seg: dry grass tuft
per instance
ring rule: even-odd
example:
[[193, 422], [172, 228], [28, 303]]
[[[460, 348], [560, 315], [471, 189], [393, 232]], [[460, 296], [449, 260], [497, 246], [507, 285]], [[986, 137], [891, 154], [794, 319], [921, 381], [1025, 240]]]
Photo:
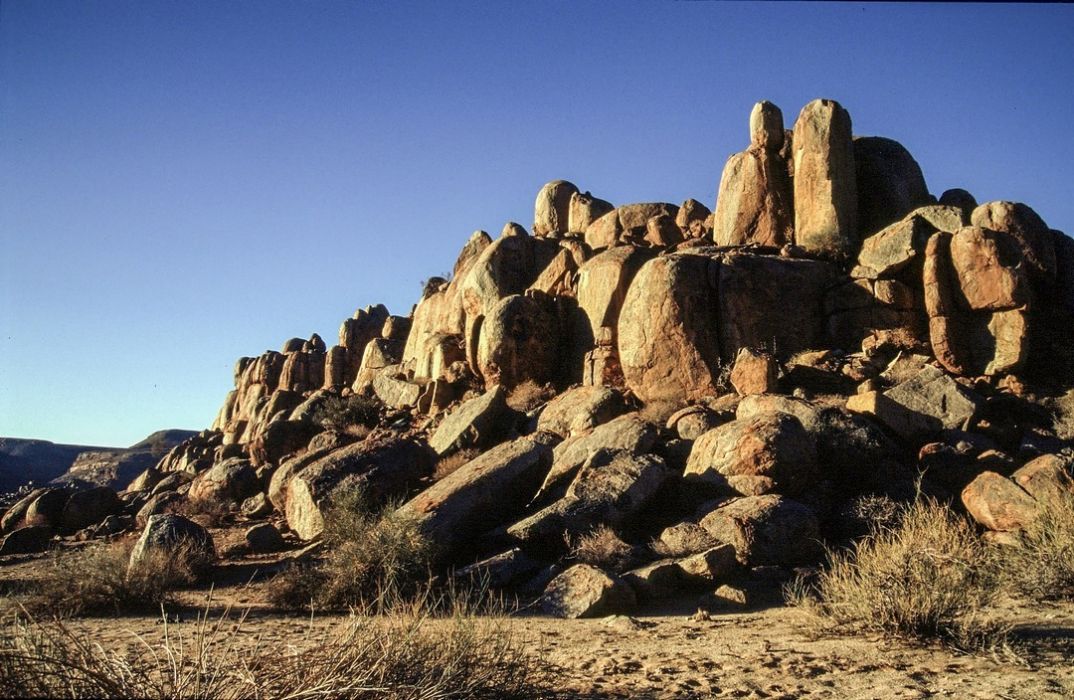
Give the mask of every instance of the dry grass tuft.
[[375, 399], [355, 394], [346, 397], [336, 396], [329, 396], [315, 411], [313, 417], [314, 422], [320, 423], [327, 429], [333, 429], [343, 431], [352, 426], [364, 426], [368, 428], [376, 427], [380, 419], [380, 408], [378, 403]]
[[434, 473], [434, 480], [439, 481], [454, 472], [461, 467], [481, 454], [480, 450], [474, 449], [466, 449], [454, 453], [440, 459], [437, 463]]
[[193, 521], [206, 528], [217, 528], [229, 523], [234, 520], [234, 513], [222, 502], [213, 500], [193, 499], [183, 497], [166, 506], [166, 511], [181, 515]]
[[60, 617], [125, 613], [143, 611], [159, 611], [162, 605], [171, 602], [171, 592], [176, 588], [194, 583], [203, 562], [197, 560], [193, 547], [182, 547], [171, 555], [158, 551], [151, 552], [135, 566], [129, 567], [131, 545], [110, 544], [93, 546], [74, 552], [59, 552], [52, 556], [42, 577], [35, 581], [27, 597], [19, 602], [33, 614]]
[[428, 580], [435, 550], [430, 540], [421, 533], [413, 517], [397, 512], [396, 505], [391, 503], [379, 508], [373, 507], [360, 491], [351, 491], [340, 495], [326, 514], [323, 536], [327, 553], [325, 560], [316, 564], [295, 566], [278, 575], [272, 586], [271, 602], [279, 607], [297, 609], [314, 607], [341, 609], [391, 597], [408, 597], [419, 591]]
[[997, 546], [995, 552], [998, 568], [1003, 582], [1015, 592], [1036, 600], [1074, 599], [1074, 497], [1068, 496], [1042, 500], [1037, 518], [1020, 533], [1018, 544], [1013, 546]]
[[1002, 643], [1004, 632], [984, 620], [984, 611], [996, 594], [995, 575], [981, 541], [970, 523], [931, 499], [920, 498], [906, 507], [896, 527], [881, 527], [847, 552], [830, 552], [828, 569], [820, 573], [813, 586], [800, 580], [788, 589], [788, 601], [809, 612], [826, 627], [849, 632], [879, 632], [889, 636], [918, 641], [939, 640], [959, 648], [977, 649]]
[[674, 545], [659, 539], [650, 540], [649, 547], [650, 551], [658, 558], [681, 558], [702, 552], [712, 547], [712, 538], [699, 527], [698, 531], [684, 534], [676, 538]]
[[588, 533], [577, 538], [573, 543], [569, 542], [572, 558], [580, 562], [607, 569], [618, 570], [633, 559], [633, 548], [619, 537], [614, 530], [605, 525], [600, 525]]
[[556, 390], [551, 384], [541, 385], [532, 380], [528, 380], [513, 388], [506, 399], [508, 406], [515, 410], [526, 413], [536, 409], [556, 396]]
[[18, 619], [0, 634], [0, 696], [9, 697], [83, 698], [88, 697], [217, 699], [279, 697], [301, 700], [331, 697], [406, 700], [442, 698], [547, 698], [551, 675], [545, 663], [527, 654], [496, 615], [478, 617], [464, 605], [451, 609], [446, 620], [432, 620], [427, 601], [418, 601], [414, 606], [378, 616], [354, 614], [336, 631], [304, 643], [262, 647], [240, 634], [242, 621], [233, 625], [227, 612], [214, 622], [202, 615], [191, 634], [165, 627], [164, 641], [152, 644], [141, 639], [124, 653], [109, 651], [60, 623], [39, 624]]

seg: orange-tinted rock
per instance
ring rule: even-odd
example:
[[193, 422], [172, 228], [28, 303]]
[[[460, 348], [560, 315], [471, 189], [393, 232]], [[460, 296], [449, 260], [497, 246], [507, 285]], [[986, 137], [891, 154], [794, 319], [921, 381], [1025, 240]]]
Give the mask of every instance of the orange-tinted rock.
[[745, 495], [760, 495], [768, 493], [780, 493], [792, 495], [812, 484], [817, 474], [816, 450], [814, 442], [797, 418], [784, 413], [770, 413], [733, 421], [701, 435], [694, 443], [686, 466], [685, 477]]
[[795, 122], [793, 138], [793, 198], [795, 210], [795, 244], [816, 256], [834, 259], [845, 259], [856, 253], [858, 243], [857, 220], [858, 194], [850, 115], [835, 101], [818, 99], [805, 105]]
[[715, 318], [716, 294], [710, 278], [712, 261], [706, 257], [675, 253], [648, 261], [637, 273], [625, 297], [618, 324], [618, 341], [619, 357], [626, 383], [642, 401], [687, 401], [716, 393], [716, 376], [719, 370], [719, 348]]
[[962, 491], [961, 498], [966, 509], [977, 522], [991, 530], [1007, 531], [1021, 529], [1037, 516], [1038, 503], [1015, 482], [994, 472], [984, 471]]

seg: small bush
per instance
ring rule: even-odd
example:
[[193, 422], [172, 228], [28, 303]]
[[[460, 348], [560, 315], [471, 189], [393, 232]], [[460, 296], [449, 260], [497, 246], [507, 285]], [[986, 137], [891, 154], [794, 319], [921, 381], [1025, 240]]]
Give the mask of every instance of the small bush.
[[165, 510], [185, 517], [206, 528], [217, 528], [229, 523], [233, 520], [234, 514], [224, 503], [215, 500], [201, 499], [191, 499], [187, 497], [183, 497], [166, 506]]
[[159, 611], [160, 606], [171, 601], [170, 594], [175, 588], [193, 583], [204, 562], [196, 560], [194, 548], [182, 547], [173, 554], [152, 551], [135, 566], [128, 568], [131, 547], [114, 544], [93, 546], [76, 552], [57, 553], [52, 556], [42, 577], [36, 581], [28, 598], [23, 601], [24, 607], [34, 613], [62, 617], [102, 614], [117, 614], [148, 610]]
[[998, 639], [998, 630], [982, 621], [982, 613], [995, 594], [995, 575], [976, 532], [966, 520], [953, 514], [946, 506], [921, 497], [905, 509], [897, 527], [881, 527], [847, 552], [829, 552], [830, 564], [811, 587], [800, 580], [787, 591], [789, 602], [800, 606], [828, 626], [852, 632], [869, 631], [912, 640], [941, 640], [960, 647], [978, 647]]
[[225, 613], [214, 623], [203, 616], [191, 631], [167, 629], [162, 642], [141, 642], [124, 653], [109, 650], [59, 623], [40, 624], [17, 620], [0, 634], [0, 696], [43, 698], [121, 697], [212, 699], [283, 697], [299, 700], [342, 697], [359, 699], [421, 700], [436, 698], [548, 698], [551, 685], [548, 666], [526, 652], [497, 616], [478, 617], [465, 607], [457, 608], [447, 620], [432, 620], [421, 603], [383, 616], [353, 615], [339, 628], [305, 644], [252, 645]]
[[466, 449], [454, 453], [440, 459], [437, 463], [434, 473], [434, 480], [438, 481], [444, 478], [475, 458], [480, 455], [480, 451], [475, 449]]
[[348, 491], [339, 495], [326, 513], [323, 537], [328, 555], [320, 564], [294, 566], [276, 578], [272, 590], [271, 601], [280, 607], [293, 608], [314, 606], [337, 609], [363, 604], [389, 596], [406, 597], [415, 593], [429, 578], [434, 549], [430, 541], [421, 533], [413, 517], [396, 512], [397, 504], [390, 503], [380, 508], [373, 507], [360, 491]]
[[540, 385], [532, 380], [528, 380], [513, 388], [506, 399], [508, 406], [517, 411], [525, 413], [532, 411], [554, 398], [556, 394], [555, 388], [551, 385]]
[[380, 418], [379, 406], [376, 400], [365, 396], [355, 394], [346, 397], [336, 396], [327, 397], [314, 411], [313, 420], [321, 424], [327, 429], [344, 431], [353, 426], [375, 427], [378, 423]]
[[605, 525], [600, 525], [590, 532], [577, 538], [571, 545], [571, 557], [580, 562], [606, 569], [619, 570], [633, 558], [633, 548], [621, 539], [612, 529]]
[[699, 526], [698, 531], [685, 534], [677, 538], [673, 545], [659, 539], [652, 540], [649, 544], [650, 551], [658, 558], [679, 558], [689, 556], [709, 549], [713, 546], [711, 535], [707, 535]]
[[995, 552], [999, 571], [1003, 580], [1013, 591], [1037, 600], [1074, 599], [1074, 497], [1042, 499], [1038, 515], [1019, 535], [1018, 544], [1011, 546], [998, 546]]

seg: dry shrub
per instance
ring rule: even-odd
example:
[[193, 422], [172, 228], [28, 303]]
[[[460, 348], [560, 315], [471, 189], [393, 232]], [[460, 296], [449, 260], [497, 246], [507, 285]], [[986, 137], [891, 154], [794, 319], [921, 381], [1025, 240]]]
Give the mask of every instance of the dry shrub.
[[326, 513], [323, 535], [327, 554], [322, 563], [293, 566], [275, 579], [270, 597], [273, 604], [285, 608], [306, 608], [313, 607], [341, 609], [392, 596], [406, 597], [412, 595], [429, 579], [434, 550], [431, 541], [422, 534], [412, 516], [397, 512], [397, 504], [392, 503], [379, 507], [373, 506], [360, 490], [350, 490], [338, 495]]
[[165, 510], [185, 517], [206, 528], [218, 528], [232, 521], [234, 515], [227, 505], [219, 501], [208, 499], [191, 499], [187, 497], [183, 497], [166, 506]]
[[1067, 496], [1042, 500], [1037, 517], [1019, 533], [1017, 545], [997, 547], [995, 553], [1000, 574], [1003, 580], [1013, 591], [1037, 600], [1074, 599], [1074, 496]]
[[141, 611], [159, 611], [162, 604], [170, 603], [170, 594], [175, 588], [191, 584], [196, 581], [196, 573], [204, 566], [193, 547], [183, 545], [172, 553], [151, 550], [136, 566], [129, 567], [131, 545], [116, 544], [96, 545], [73, 552], [60, 552], [52, 555], [41, 578], [35, 581], [29, 596], [21, 602], [26, 609], [36, 614], [64, 617], [104, 614], [117, 614]]
[[547, 665], [524, 652], [523, 646], [508, 631], [500, 615], [478, 616], [464, 605], [451, 610], [447, 620], [433, 620], [422, 601], [412, 606], [379, 616], [353, 614], [340, 628], [303, 644], [253, 645], [226, 613], [213, 623], [203, 615], [190, 633], [165, 627], [164, 641], [152, 643], [138, 638], [126, 651], [109, 651], [60, 623], [39, 624], [18, 619], [0, 635], [0, 696], [59, 698], [116, 697], [215, 699], [283, 697], [299, 700], [333, 697], [405, 700], [444, 698], [547, 698], [551, 681]]
[[880, 527], [849, 551], [829, 552], [829, 567], [818, 575], [815, 584], [807, 585], [801, 579], [788, 589], [788, 601], [806, 610], [826, 627], [849, 632], [876, 632], [913, 641], [940, 640], [960, 648], [982, 648], [1002, 640], [1001, 630], [983, 620], [983, 612], [996, 593], [994, 572], [980, 540], [970, 523], [931, 499], [921, 498], [907, 506], [895, 527]]
[[481, 454], [479, 450], [475, 449], [466, 449], [454, 453], [440, 459], [437, 463], [434, 473], [434, 480], [439, 481], [454, 472], [461, 467]]
[[329, 396], [315, 409], [313, 417], [314, 422], [322, 424], [326, 429], [345, 431], [348, 427], [361, 425], [370, 428], [375, 427], [380, 419], [380, 412], [378, 402], [372, 398], [357, 394], [353, 394], [347, 397], [335, 396]]
[[528, 380], [513, 388], [506, 399], [508, 406], [517, 411], [528, 413], [546, 403], [556, 396], [555, 388], [551, 384], [541, 385], [532, 380]]
[[633, 548], [619, 537], [614, 530], [605, 525], [600, 525], [588, 533], [577, 538], [573, 543], [569, 542], [571, 553], [571, 557], [580, 562], [607, 569], [618, 570], [633, 558]]
[[650, 551], [658, 558], [680, 558], [690, 556], [709, 549], [713, 546], [711, 537], [702, 531], [685, 533], [676, 538], [674, 545], [659, 539], [652, 540], [649, 544]]
[[356, 438], [359, 440], [363, 440], [369, 436], [372, 430], [369, 426], [359, 424], [357, 425], [351, 425], [344, 428], [343, 431], [346, 434]]

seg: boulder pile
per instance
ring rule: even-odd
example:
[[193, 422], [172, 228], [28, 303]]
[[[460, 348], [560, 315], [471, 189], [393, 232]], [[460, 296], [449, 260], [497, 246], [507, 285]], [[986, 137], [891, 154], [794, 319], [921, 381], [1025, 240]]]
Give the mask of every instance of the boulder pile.
[[[559, 179], [537, 193], [532, 230], [509, 221], [497, 238], [478, 230], [464, 244], [449, 279], [430, 278], [409, 316], [392, 316], [383, 305], [368, 306], [344, 321], [332, 348], [315, 334], [236, 363], [232, 389], [211, 428], [183, 442], [121, 492], [46, 488], [12, 506], [0, 524], [14, 551], [118, 517], [129, 527], [155, 526], [171, 502], [194, 501], [274, 524], [293, 541], [319, 538], [326, 504], [342, 489], [360, 489], [381, 503], [395, 498], [437, 547], [440, 566], [502, 587], [541, 595], [545, 610], [570, 616], [618, 613], [644, 600], [695, 589], [716, 607], [764, 598], [755, 591], [819, 560], [825, 545], [858, 533], [854, 504], [864, 498], [911, 499], [918, 487], [963, 509], [989, 531], [1008, 532], [1025, 526], [1047, 494], [1073, 494], [1074, 432], [1067, 412], [1074, 375], [1074, 242], [1020, 202], [977, 203], [964, 189], [930, 195], [921, 169], [906, 148], [889, 138], [854, 136], [849, 112], [833, 100], [814, 100], [787, 130], [778, 106], [758, 102], [749, 118], [749, 146], [726, 161], [712, 209], [697, 200], [612, 204]], [[331, 402], [360, 402], [376, 415], [360, 430], [323, 419]], [[249, 536], [260, 550], [287, 546], [277, 530], [260, 529]], [[618, 543], [617, 555], [601, 558], [597, 541]]]

